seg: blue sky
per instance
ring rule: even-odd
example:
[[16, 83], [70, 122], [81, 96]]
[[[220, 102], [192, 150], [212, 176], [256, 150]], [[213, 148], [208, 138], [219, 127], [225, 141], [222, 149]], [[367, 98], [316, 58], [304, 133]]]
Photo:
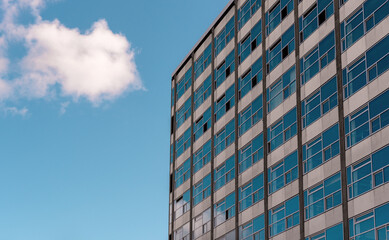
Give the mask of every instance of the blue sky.
[[166, 0], [137, 1], [133, 0], [61, 0], [57, 1], [31, 0], [2, 1], [0, 36], [0, 240], [90, 240], [167, 239], [168, 195], [170, 89], [171, 74], [227, 3], [229, 0]]

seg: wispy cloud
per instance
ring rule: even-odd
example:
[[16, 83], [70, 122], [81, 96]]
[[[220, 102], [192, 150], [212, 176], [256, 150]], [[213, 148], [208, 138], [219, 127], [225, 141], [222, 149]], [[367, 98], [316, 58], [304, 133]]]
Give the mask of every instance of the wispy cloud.
[[67, 102], [65, 102], [61, 103], [60, 112], [59, 111], [60, 115], [61, 115], [65, 114], [68, 107], [70, 103], [68, 100]]
[[20, 109], [16, 107], [5, 107], [1, 110], [3, 110], [3, 112], [6, 116], [9, 115], [16, 116], [20, 116], [25, 117], [28, 112], [28, 109], [26, 108], [25, 107]]
[[[100, 20], [94, 23], [88, 31], [82, 32], [78, 29], [69, 29], [57, 20], [51, 21], [43, 21], [38, 11], [44, 6], [44, 0], [2, 0], [2, 8], [4, 12], [4, 17], [0, 25], [0, 42], [4, 42], [0, 51], [0, 75], [6, 76], [9, 61], [3, 54], [9, 41], [21, 41], [27, 49], [26, 55], [20, 62], [20, 76], [14, 79], [0, 79], [0, 100], [12, 97], [43, 98], [53, 94], [68, 97], [75, 101], [81, 98], [85, 98], [95, 105], [99, 105], [102, 101], [114, 99], [128, 91], [143, 89], [135, 61], [135, 53], [130, 43], [125, 36], [112, 32], [105, 20]], [[16, 20], [21, 9], [27, 8], [35, 18], [35, 23], [28, 26], [17, 25]]]

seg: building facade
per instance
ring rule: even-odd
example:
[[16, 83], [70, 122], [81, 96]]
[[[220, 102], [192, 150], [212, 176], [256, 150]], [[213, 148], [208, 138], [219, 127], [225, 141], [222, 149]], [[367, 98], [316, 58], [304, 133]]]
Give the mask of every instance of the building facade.
[[169, 239], [177, 240], [212, 239], [222, 240], [297, 239], [356, 239], [389, 239], [389, 70], [389, 0], [232, 0], [172, 75], [171, 116], [171, 128]]

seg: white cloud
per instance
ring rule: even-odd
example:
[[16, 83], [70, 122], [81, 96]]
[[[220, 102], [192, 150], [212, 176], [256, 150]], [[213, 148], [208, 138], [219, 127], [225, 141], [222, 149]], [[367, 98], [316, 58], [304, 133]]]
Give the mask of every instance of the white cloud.
[[[84, 33], [77, 29], [69, 29], [57, 20], [51, 21], [42, 21], [38, 11], [45, 3], [41, 0], [2, 0], [2, 7], [5, 12], [3, 21], [0, 25], [0, 30], [7, 41], [14, 41], [21, 40], [27, 48], [27, 54], [20, 62], [20, 68], [21, 76], [16, 79], [0, 80], [0, 99], [9, 97], [10, 93], [17, 97], [40, 98], [55, 95], [58, 89], [61, 96], [70, 97], [75, 101], [83, 97], [96, 105], [105, 100], [111, 100], [116, 98], [128, 91], [143, 89], [135, 61], [135, 53], [125, 36], [113, 33], [105, 20], [100, 20], [94, 23], [90, 29]], [[15, 24], [15, 19], [21, 8], [29, 8], [36, 17], [36, 23], [28, 26], [22, 26]], [[0, 73], [5, 71], [8, 64], [7, 59], [2, 56], [0, 49]], [[7, 86], [7, 90], [2, 91], [1, 86]]]
[[69, 106], [70, 102], [68, 101], [66, 102], [61, 103], [61, 106], [59, 114], [60, 112], [60, 116], [61, 115], [65, 114], [68, 106]]
[[18, 115], [24, 117], [25, 117], [28, 112], [28, 109], [24, 107], [24, 108], [19, 109], [15, 107], [4, 107], [3, 110], [4, 114], [7, 115], [17, 116]]

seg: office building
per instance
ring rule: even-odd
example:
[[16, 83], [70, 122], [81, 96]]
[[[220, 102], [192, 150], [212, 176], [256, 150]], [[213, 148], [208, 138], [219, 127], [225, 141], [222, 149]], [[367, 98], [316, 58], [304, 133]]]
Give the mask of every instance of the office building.
[[389, 70], [389, 1], [384, 0], [236, 0], [230, 2], [174, 72], [171, 81], [171, 130], [169, 239], [179, 240], [210, 239], [224, 240], [295, 239], [320, 240], [353, 239], [389, 239]]

